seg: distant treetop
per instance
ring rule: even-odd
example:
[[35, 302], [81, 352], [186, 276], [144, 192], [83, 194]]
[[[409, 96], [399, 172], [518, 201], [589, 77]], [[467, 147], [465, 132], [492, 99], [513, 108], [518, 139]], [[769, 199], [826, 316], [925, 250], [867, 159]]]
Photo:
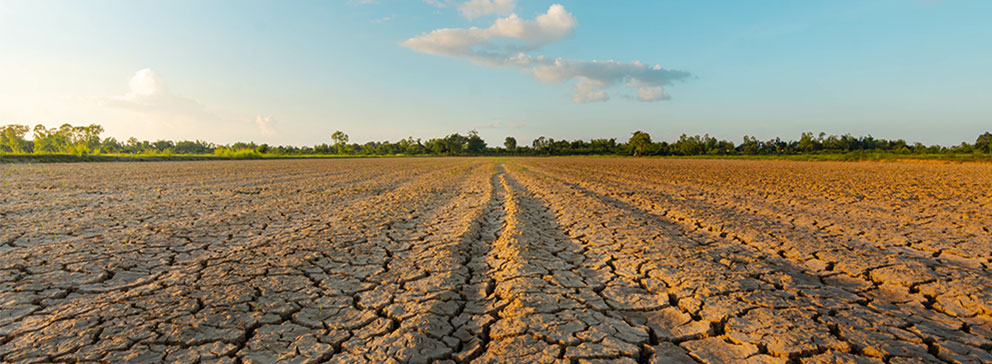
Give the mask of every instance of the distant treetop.
[[[465, 135], [455, 133], [444, 137], [424, 140], [411, 137], [394, 142], [385, 141], [379, 142], [351, 143], [348, 135], [338, 129], [330, 135], [331, 144], [308, 146], [273, 146], [251, 142], [240, 142], [227, 145], [218, 145], [204, 141], [140, 141], [133, 137], [122, 143], [111, 137], [100, 138], [104, 130], [100, 125], [74, 126], [68, 124], [49, 129], [41, 125], [31, 127], [13, 124], [0, 127], [0, 153], [27, 154], [71, 154], [75, 155], [106, 154], [224, 155], [249, 152], [256, 155], [594, 155], [663, 156], [728, 155], [797, 155], [840, 154], [864, 152], [904, 154], [923, 154], [962, 153], [983, 155], [992, 154], [992, 133], [986, 132], [978, 136], [974, 144], [963, 142], [959, 145], [947, 147], [936, 145], [927, 146], [918, 142], [911, 144], [902, 139], [890, 140], [865, 136], [815, 134], [811, 132], [802, 133], [797, 140], [783, 140], [779, 138], [761, 141], [751, 136], [745, 136], [739, 145], [727, 140], [719, 140], [708, 135], [681, 135], [678, 140], [655, 142], [646, 131], [635, 131], [625, 143], [612, 138], [567, 141], [540, 136], [527, 145], [518, 145], [516, 138], [507, 135], [502, 146], [489, 146], [474, 129]], [[33, 131], [32, 140], [27, 140], [26, 135]]]

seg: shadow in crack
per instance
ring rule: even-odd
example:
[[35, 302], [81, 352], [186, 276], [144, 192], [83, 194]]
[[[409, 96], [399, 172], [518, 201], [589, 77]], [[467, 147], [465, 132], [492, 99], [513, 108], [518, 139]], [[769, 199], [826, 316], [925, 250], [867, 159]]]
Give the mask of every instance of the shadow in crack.
[[[773, 252], [766, 252], [740, 241], [712, 235], [702, 230], [674, 222], [620, 199], [548, 176], [543, 180], [530, 180], [532, 186], [541, 186], [544, 199], [555, 202], [561, 218], [572, 221], [568, 229], [575, 239], [611, 247], [611, 254], [625, 256], [623, 260], [641, 264], [634, 274], [642, 274], [642, 281], [656, 278], [664, 282], [672, 302], [696, 321], [709, 321], [713, 324], [707, 335], [717, 335], [735, 342], [756, 344], [755, 353], [768, 353], [795, 359], [834, 350], [879, 357], [891, 355], [926, 357], [934, 360], [941, 349], [932, 343], [936, 340], [954, 340], [982, 347], [982, 339], [945, 320], [917, 301], [902, 299], [880, 287], [866, 287], [841, 275], [819, 276]], [[597, 233], [595, 224], [579, 227], [589, 214], [594, 214], [609, 234]], [[629, 234], [636, 229], [653, 233], [640, 236]], [[881, 341], [889, 343], [883, 348], [872, 347]], [[576, 208], [587, 209], [581, 213], [568, 212]], [[889, 328], [876, 330], [878, 323], [882, 323]], [[902, 337], [895, 336], [892, 330], [901, 330]], [[626, 241], [626, 244], [610, 244], [609, 241]], [[583, 197], [592, 202], [580, 203]], [[686, 340], [675, 337], [674, 342]]]
[[[616, 258], [606, 250], [594, 248], [569, 236], [548, 205], [508, 174], [501, 177], [506, 194], [506, 227], [501, 235], [493, 244], [490, 255], [491, 276], [495, 283], [494, 293], [501, 307], [489, 332], [491, 341], [476, 363], [490, 363], [512, 361], [543, 361], [559, 359], [644, 360], [651, 357], [659, 336], [668, 337], [675, 335], [648, 321], [662, 319], [691, 321], [690, 317], [671, 307], [668, 295], [656, 295], [646, 290], [636, 277], [625, 276], [616, 265]], [[669, 345], [663, 355], [688, 359], [682, 350]], [[709, 330], [709, 325], [705, 323], [703, 331]]]
[[495, 281], [488, 276], [489, 267], [486, 260], [491, 247], [501, 234], [505, 226], [506, 212], [503, 207], [507, 195], [500, 185], [500, 178], [506, 172], [501, 165], [496, 165], [488, 180], [488, 200], [470, 217], [472, 222], [456, 243], [448, 250], [465, 270], [465, 275], [462, 281], [452, 282], [452, 288], [460, 294], [459, 310], [451, 317], [450, 322], [454, 330], [451, 335], [459, 341], [450, 358], [459, 363], [468, 363], [480, 356], [490, 341], [489, 332], [491, 324], [497, 319], [496, 312], [501, 308], [494, 295]]
[[359, 304], [373, 310], [378, 318], [391, 320], [382, 330], [369, 324], [342, 345], [344, 351], [333, 359], [343, 361], [385, 361], [418, 362], [452, 359], [471, 359], [479, 350], [472, 347], [482, 345], [482, 325], [471, 325], [480, 321], [484, 323], [487, 316], [486, 281], [478, 278], [486, 272], [476, 257], [485, 255], [488, 237], [498, 225], [498, 215], [494, 218], [490, 206], [496, 205], [492, 189], [493, 172], [489, 164], [476, 164], [453, 189], [447, 186], [438, 190], [446, 197], [442, 203], [430, 199], [417, 202], [438, 207], [422, 217], [420, 223], [402, 228], [419, 238], [406, 240], [402, 235], [389, 238], [387, 270], [383, 275], [365, 280], [374, 285], [360, 295]]

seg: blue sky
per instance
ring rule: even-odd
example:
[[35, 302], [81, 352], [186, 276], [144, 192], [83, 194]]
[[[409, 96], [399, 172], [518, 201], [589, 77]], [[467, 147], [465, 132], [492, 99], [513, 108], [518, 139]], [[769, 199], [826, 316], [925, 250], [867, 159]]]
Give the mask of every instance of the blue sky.
[[556, 138], [628, 137], [635, 130], [649, 131], [655, 139], [675, 139], [681, 134], [709, 134], [738, 141], [744, 136], [796, 138], [801, 131], [862, 134], [949, 145], [967, 141], [992, 128], [992, 2], [947, 0], [859, 1], [545, 1], [513, 0], [167, 1], [88, 1], [0, 0], [0, 124], [101, 123], [109, 137], [151, 139], [203, 139], [224, 143], [240, 140], [301, 145], [329, 142], [330, 132], [343, 130], [358, 142], [416, 137], [428, 138], [475, 129], [491, 144], [501, 144], [504, 136], [515, 136], [523, 145], [540, 135]]

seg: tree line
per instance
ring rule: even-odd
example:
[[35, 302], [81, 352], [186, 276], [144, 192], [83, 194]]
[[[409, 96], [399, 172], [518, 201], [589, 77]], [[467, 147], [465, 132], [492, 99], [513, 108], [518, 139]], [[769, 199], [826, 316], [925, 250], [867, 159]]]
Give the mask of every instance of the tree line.
[[[535, 139], [528, 145], [520, 145], [514, 137], [506, 137], [502, 146], [490, 146], [473, 130], [464, 135], [456, 133], [444, 137], [423, 140], [410, 137], [396, 142], [383, 142], [349, 143], [348, 135], [338, 130], [330, 135], [331, 143], [311, 146], [278, 146], [248, 142], [220, 145], [204, 141], [139, 140], [132, 137], [125, 141], [100, 137], [104, 130], [100, 125], [76, 126], [65, 124], [57, 128], [47, 128], [40, 124], [33, 128], [17, 124], [0, 127], [0, 153], [27, 154], [60, 154], [83, 155], [109, 154], [152, 155], [206, 155], [257, 157], [268, 155], [445, 155], [450, 156], [473, 155], [617, 155], [640, 156], [755, 155], [841, 154], [863, 152], [905, 154], [992, 154], [992, 133], [980, 134], [973, 145], [965, 142], [955, 146], [925, 145], [919, 142], [909, 143], [902, 139], [888, 140], [870, 136], [834, 135], [802, 133], [797, 140], [784, 140], [777, 138], [763, 141], [751, 136], [744, 136], [741, 143], [718, 139], [707, 135], [681, 135], [679, 140], [655, 142], [647, 132], [635, 131], [626, 142], [611, 138], [583, 140], [558, 140], [542, 136]], [[33, 138], [26, 139], [30, 131]]]

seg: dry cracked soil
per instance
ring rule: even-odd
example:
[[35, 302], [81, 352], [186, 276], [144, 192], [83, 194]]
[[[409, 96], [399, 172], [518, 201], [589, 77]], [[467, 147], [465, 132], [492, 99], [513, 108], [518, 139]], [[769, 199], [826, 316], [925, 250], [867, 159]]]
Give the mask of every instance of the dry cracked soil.
[[0, 165], [0, 362], [207, 363], [684, 363], [992, 363], [992, 164], [859, 163], [598, 158], [494, 159], [470, 158], [372, 159]]

